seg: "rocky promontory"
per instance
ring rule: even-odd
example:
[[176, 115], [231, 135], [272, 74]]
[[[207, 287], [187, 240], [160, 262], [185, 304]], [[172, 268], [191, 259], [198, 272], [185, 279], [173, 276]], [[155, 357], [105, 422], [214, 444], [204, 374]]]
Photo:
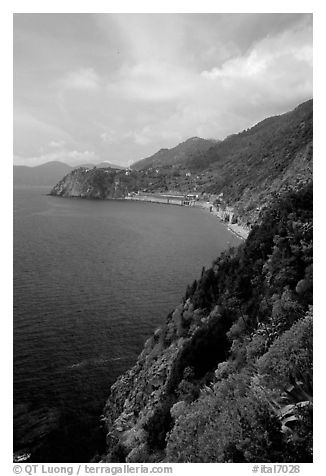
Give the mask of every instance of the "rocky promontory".
[[79, 167], [68, 174], [55, 185], [49, 194], [64, 197], [75, 197], [97, 199], [118, 198], [124, 196], [124, 191], [120, 184], [120, 181], [116, 178], [120, 176], [117, 170], [109, 168], [104, 169], [94, 167], [92, 170], [84, 167]]
[[[104, 412], [108, 432], [107, 441], [109, 449], [106, 461], [124, 460], [128, 462], [160, 461], [164, 456], [165, 438], [172, 425], [171, 409], [180, 399], [183, 386], [191, 385], [190, 379], [208, 381], [207, 372], [213, 370], [217, 363], [226, 357], [225, 351], [218, 351], [218, 342], [226, 339], [225, 334], [228, 329], [228, 322], [219, 315], [218, 308], [212, 310], [208, 315], [200, 309], [195, 310], [189, 299], [184, 303], [180, 304], [168, 317], [163, 327], [158, 329], [151, 338], [147, 340], [135, 366], [125, 374], [113, 385], [110, 396]], [[204, 358], [210, 353], [214, 353], [206, 363]]]

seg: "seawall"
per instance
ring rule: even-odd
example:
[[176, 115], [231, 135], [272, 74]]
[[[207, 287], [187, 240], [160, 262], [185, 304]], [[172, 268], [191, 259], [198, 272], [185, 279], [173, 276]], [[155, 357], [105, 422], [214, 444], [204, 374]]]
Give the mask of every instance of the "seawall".
[[231, 215], [223, 210], [219, 210], [213, 203], [208, 201], [195, 199], [186, 195], [151, 193], [136, 194], [125, 196], [125, 200], [143, 201], [147, 202], [183, 206], [194, 206], [202, 209], [218, 219], [227, 226], [230, 232], [231, 232], [240, 238], [244, 240], [248, 237], [250, 230], [249, 228], [237, 223], [232, 223], [233, 211]]

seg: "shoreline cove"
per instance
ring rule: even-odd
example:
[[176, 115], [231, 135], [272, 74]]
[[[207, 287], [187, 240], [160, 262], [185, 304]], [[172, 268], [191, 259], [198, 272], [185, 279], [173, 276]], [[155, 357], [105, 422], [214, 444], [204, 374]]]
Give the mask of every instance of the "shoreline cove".
[[108, 396], [108, 390], [120, 376], [135, 364], [145, 342], [165, 320], [167, 315], [178, 305], [189, 284], [200, 277], [201, 268], [210, 268], [212, 261], [223, 251], [242, 243], [217, 221], [213, 221], [198, 210], [183, 210], [177, 207], [157, 207], [155, 203], [144, 205], [122, 199], [96, 200], [57, 200], [41, 187], [15, 190], [14, 227], [15, 232], [14, 249], [15, 254], [14, 271], [14, 336], [16, 344], [14, 358], [15, 408], [14, 413], [15, 457], [35, 462], [45, 459], [59, 461], [65, 458], [93, 457], [99, 444], [103, 441], [97, 424]]
[[213, 217], [217, 218], [219, 222], [223, 224], [228, 230], [238, 238], [244, 241], [246, 240], [251, 230], [247, 228], [236, 223], [230, 223], [222, 219], [220, 212], [216, 208], [211, 202], [195, 202], [190, 205], [184, 205], [177, 203], [169, 203], [158, 200], [152, 199], [154, 198], [148, 199], [125, 196], [125, 197], [114, 198], [112, 197], [104, 199], [90, 197], [80, 196], [68, 196], [68, 197], [52, 194], [51, 192], [45, 195], [50, 196], [54, 196], [60, 198], [71, 198], [91, 200], [110, 201], [128, 201], [143, 202], [154, 203], [160, 205], [169, 205], [181, 207], [195, 207], [200, 209], [207, 213]]
[[213, 217], [217, 218], [220, 223], [224, 224], [229, 231], [240, 239], [245, 241], [250, 233], [249, 229], [236, 223], [230, 223], [222, 219], [220, 212], [216, 208], [211, 202], [195, 202], [191, 205], [183, 205], [175, 203], [167, 203], [160, 201], [156, 200], [152, 198], [150, 200], [142, 198], [129, 197], [125, 197], [121, 200], [126, 200], [142, 202], [146, 202], [155, 203], [163, 205], [186, 206], [192, 206], [201, 209]]
[[[223, 220], [220, 215], [219, 213], [214, 206], [210, 203], [208, 206], [196, 205], [199, 209], [200, 208], [206, 212], [207, 212], [213, 217], [217, 217], [218, 221], [225, 225], [228, 230], [233, 234], [239, 238], [245, 241], [247, 238], [250, 232], [250, 230], [236, 223], [232, 224]], [[209, 207], [212, 207], [212, 211], [209, 210]]]

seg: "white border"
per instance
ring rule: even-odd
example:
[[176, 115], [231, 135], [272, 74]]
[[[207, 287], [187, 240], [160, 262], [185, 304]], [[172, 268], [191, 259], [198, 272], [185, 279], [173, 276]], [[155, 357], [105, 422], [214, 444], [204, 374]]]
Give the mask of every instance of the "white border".
[[[325, 169], [326, 158], [324, 137], [326, 125], [325, 116], [325, 49], [326, 42], [325, 33], [326, 26], [325, 9], [322, 1], [303, 1], [277, 0], [270, 2], [247, 1], [243, 2], [230, 0], [224, 3], [213, 1], [188, 2], [177, 0], [155, 1], [106, 1], [102, 0], [82, 1], [54, 0], [41, 1], [21, 1], [2, 2], [0, 9], [1, 53], [1, 133], [1, 179], [1, 212], [2, 222], [1, 245], [2, 258], [1, 275], [1, 362], [2, 398], [1, 439], [0, 443], [1, 465], [5, 467], [3, 474], [12, 474], [12, 282], [12, 117], [12, 13], [56, 12], [91, 13], [97, 12], [198, 13], [202, 12], [213, 13], [295, 13], [314, 12], [314, 158], [315, 178], [314, 187], [315, 233], [315, 282], [314, 286], [315, 312], [315, 398], [318, 416], [315, 420], [314, 443], [315, 453], [313, 465], [302, 465], [302, 474], [323, 474], [322, 461], [326, 462], [324, 444], [325, 417], [323, 384], [325, 380], [323, 345], [325, 337], [325, 303], [322, 298], [326, 287], [324, 251], [325, 221], [323, 216]], [[212, 474], [222, 470], [215, 465], [195, 465], [179, 466], [174, 474], [202, 471]], [[222, 474], [251, 474], [250, 465], [234, 464], [223, 466]]]

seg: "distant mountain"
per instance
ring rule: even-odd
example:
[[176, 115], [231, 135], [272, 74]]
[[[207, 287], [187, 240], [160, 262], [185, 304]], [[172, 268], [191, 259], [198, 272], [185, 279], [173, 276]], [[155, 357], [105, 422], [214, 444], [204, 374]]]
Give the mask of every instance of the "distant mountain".
[[112, 163], [107, 161], [104, 161], [98, 164], [91, 163], [85, 164], [81, 164], [77, 166], [73, 167], [75, 169], [80, 167], [91, 168], [95, 168], [93, 167], [100, 168], [109, 168], [119, 170], [124, 170], [126, 167]]
[[120, 170], [125, 168], [124, 167], [107, 162], [103, 162], [99, 164], [85, 164], [77, 166], [71, 166], [65, 163], [58, 161], [52, 161], [41, 165], [32, 167], [26, 166], [13, 166], [13, 181], [14, 185], [24, 185], [33, 186], [44, 185], [53, 186], [64, 176], [68, 174], [73, 170], [80, 167], [89, 168], [108, 168]]
[[125, 167], [120, 165], [114, 164], [110, 162], [106, 161], [96, 164], [97, 169], [98, 168], [110, 168], [114, 169], [121, 170], [125, 169]]
[[177, 165], [186, 165], [189, 158], [197, 156], [199, 154], [204, 153], [211, 147], [216, 144], [217, 141], [204, 139], [197, 137], [193, 137], [181, 143], [175, 147], [170, 149], [161, 149], [153, 155], [137, 162], [130, 167], [135, 170], [141, 170], [151, 168], [156, 168]]
[[67, 164], [57, 161], [53, 161], [37, 166], [33, 167], [25, 166], [13, 166], [13, 181], [14, 185], [30, 185], [28, 186], [47, 185], [52, 186], [65, 175], [71, 172], [74, 168]]
[[95, 174], [91, 170], [85, 174], [82, 170], [77, 174], [70, 174], [53, 189], [53, 193], [63, 196], [80, 196], [92, 198], [108, 198], [119, 197], [138, 190], [149, 192], [162, 192], [171, 191], [184, 193], [195, 192], [205, 199], [209, 199], [222, 207], [233, 207], [234, 217], [241, 225], [251, 224], [256, 221], [262, 209], [269, 205], [274, 196], [288, 189], [294, 189], [312, 179], [313, 101], [309, 100], [287, 113], [265, 119], [253, 127], [237, 134], [233, 134], [222, 141], [207, 140], [193, 137], [171, 149], [162, 149], [152, 156], [133, 164], [131, 171], [110, 169], [110, 174], [98, 167]]

